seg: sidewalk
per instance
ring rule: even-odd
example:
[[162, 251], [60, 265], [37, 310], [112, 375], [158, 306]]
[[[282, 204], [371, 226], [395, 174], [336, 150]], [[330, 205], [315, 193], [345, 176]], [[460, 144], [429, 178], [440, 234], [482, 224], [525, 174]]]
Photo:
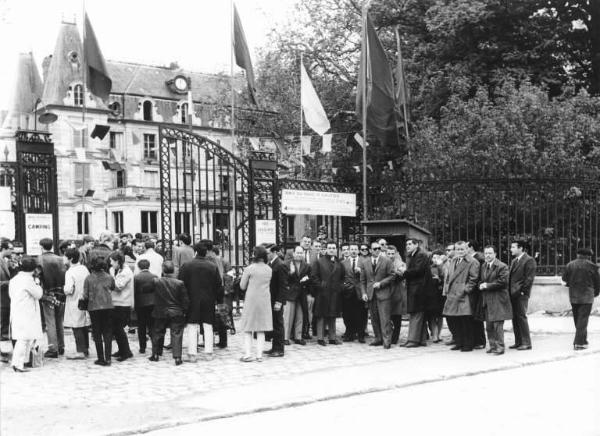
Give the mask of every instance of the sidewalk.
[[[295, 345], [286, 348], [286, 357], [247, 364], [239, 362], [242, 347], [240, 334], [230, 338], [230, 347], [226, 350], [216, 350], [216, 360], [175, 367], [170, 356], [154, 364], [147, 361], [148, 356], [136, 355], [134, 359], [104, 369], [93, 365], [93, 360], [48, 362], [44, 367], [26, 374], [15, 374], [6, 364], [1, 371], [1, 431], [3, 435], [34, 435], [47, 433], [50, 428], [55, 434], [72, 435], [131, 434], [222, 417], [273, 409], [430, 382], [573, 358], [600, 352], [600, 317], [590, 319], [590, 349], [575, 353], [572, 349], [572, 319], [540, 316], [531, 316], [530, 321], [534, 350], [519, 352], [509, 350], [504, 356], [490, 356], [481, 351], [469, 353], [454, 352], [439, 344], [413, 349], [394, 347], [390, 350], [353, 343], [336, 346], [319, 347], [313, 341], [305, 347]], [[130, 335], [133, 350], [137, 349], [136, 340]], [[506, 336], [508, 344], [512, 343], [512, 335], [509, 331]], [[343, 331], [340, 319], [337, 332]]]

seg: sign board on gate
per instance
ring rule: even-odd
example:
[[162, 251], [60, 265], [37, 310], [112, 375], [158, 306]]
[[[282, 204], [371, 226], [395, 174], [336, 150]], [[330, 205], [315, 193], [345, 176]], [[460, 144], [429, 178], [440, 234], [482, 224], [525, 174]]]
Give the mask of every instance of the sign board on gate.
[[13, 240], [15, 237], [15, 217], [13, 211], [0, 211], [0, 237], [9, 238], [7, 239]]
[[283, 189], [281, 199], [281, 210], [283, 214], [298, 215], [315, 215], [338, 216], [345, 216], [356, 217], [356, 194], [348, 193], [314, 191]]
[[256, 246], [264, 243], [276, 243], [276, 220], [256, 220]]
[[29, 255], [36, 255], [41, 254], [41, 248], [39, 244], [39, 241], [44, 238], [53, 238], [53, 227], [52, 214], [28, 214], [25, 214], [26, 246], [26, 253]]

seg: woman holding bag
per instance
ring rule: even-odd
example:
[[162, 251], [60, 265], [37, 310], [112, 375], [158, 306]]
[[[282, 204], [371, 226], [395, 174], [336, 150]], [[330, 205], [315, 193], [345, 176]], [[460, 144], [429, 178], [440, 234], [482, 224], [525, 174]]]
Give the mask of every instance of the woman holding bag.
[[83, 297], [84, 283], [89, 273], [88, 269], [79, 262], [81, 254], [77, 248], [69, 248], [64, 252], [65, 262], [68, 268], [65, 274], [65, 281], [64, 292], [66, 296], [64, 322], [64, 326], [72, 329], [76, 345], [76, 354], [67, 355], [67, 359], [73, 360], [78, 359], [86, 359], [89, 355], [89, 342], [88, 327], [90, 324], [89, 316], [86, 310], [80, 310], [78, 306], [79, 300]]
[[13, 352], [12, 363], [14, 372], [27, 372], [24, 368], [25, 361], [29, 359], [29, 354], [34, 342], [42, 337], [41, 315], [39, 301], [43, 294], [43, 290], [35, 281], [33, 273], [38, 265], [34, 257], [25, 257], [22, 261], [20, 272], [13, 278], [9, 281], [9, 294], [11, 302], [10, 324], [12, 339], [16, 341]]

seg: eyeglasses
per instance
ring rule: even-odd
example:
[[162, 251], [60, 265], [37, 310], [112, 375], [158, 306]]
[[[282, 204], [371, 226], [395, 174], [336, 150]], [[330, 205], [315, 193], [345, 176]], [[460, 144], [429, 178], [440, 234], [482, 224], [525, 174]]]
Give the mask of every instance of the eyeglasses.
[[381, 247], [373, 247], [370, 249], [375, 250], [381, 250]]

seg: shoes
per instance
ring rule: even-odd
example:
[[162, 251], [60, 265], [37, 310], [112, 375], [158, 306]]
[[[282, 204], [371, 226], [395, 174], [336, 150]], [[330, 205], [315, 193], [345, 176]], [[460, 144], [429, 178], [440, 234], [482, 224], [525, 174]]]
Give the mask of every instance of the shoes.
[[128, 354], [119, 356], [116, 360], [119, 362], [122, 362], [128, 359], [133, 357], [133, 355], [130, 351]]
[[495, 350], [495, 348], [490, 348], [486, 350], [486, 353], [489, 354], [493, 353]]
[[28, 362], [24, 364], [24, 367], [26, 368], [30, 368], [34, 367], [32, 365], [32, 363]]
[[362, 344], [366, 343], [365, 339], [363, 338], [365, 337], [360, 337], [358, 340], [358, 342]]
[[332, 340], [329, 340], [329, 344], [334, 345], [342, 345], [342, 342], [336, 339]]
[[241, 360], [239, 361], [247, 363], [250, 362], [252, 362], [256, 359], [252, 356], [245, 356], [239, 359]]
[[227, 344], [225, 343], [220, 343], [220, 341], [217, 345], [217, 346], [219, 349], [223, 349], [227, 348]]
[[118, 351], [114, 353], [111, 355], [111, 356], [115, 358], [120, 357], [120, 353]]
[[421, 346], [418, 344], [413, 342], [409, 342], [404, 346], [407, 348], [415, 348]]
[[145, 354], [146, 350], [145, 348], [140, 348], [139, 350], [139, 354]]
[[159, 361], [159, 356], [155, 354], [151, 354], [153, 355], [147, 359], [152, 362], [156, 362]]
[[326, 342], [323, 340], [319, 340], [317, 341], [318, 345], [325, 346], [326, 346]]
[[69, 355], [65, 358], [68, 360], [83, 360], [87, 357], [85, 355], [81, 353], [82, 354], [77, 354]]
[[167, 344], [169, 345], [164, 345], [164, 346], [163, 348], [168, 350], [172, 349], [172, 344]]
[[270, 356], [268, 357], [282, 357], [284, 356], [284, 352], [282, 351], [274, 351], [268, 355]]
[[496, 355], [500, 355], [504, 354], [504, 350], [494, 349], [491, 354]]
[[64, 347], [61, 347], [60, 349], [59, 347], [58, 354], [62, 356], [63, 354], [64, 356], [65, 351]]
[[14, 365], [13, 368], [14, 372], [18, 372], [22, 373], [25, 372], [29, 372], [29, 370], [23, 368], [23, 369], [15, 367]]
[[454, 345], [454, 346], [450, 348], [450, 350], [457, 351], [457, 350], [461, 350], [461, 347], [457, 345]]
[[273, 353], [274, 351], [275, 350], [271, 349], [263, 352], [265, 353], [263, 354], [269, 355]]
[[302, 337], [302, 339], [307, 340], [311, 340], [312, 338], [312, 336], [308, 334], [303, 334]]
[[472, 352], [473, 350], [473, 348], [461, 348], [461, 352]]
[[44, 353], [44, 358], [57, 358], [59, 357], [59, 353], [56, 351], [51, 351], [49, 350]]
[[532, 348], [532, 346], [530, 345], [522, 345], [516, 348], [518, 349], [516, 350], [520, 351], [527, 350], [531, 350]]
[[368, 345], [373, 346], [379, 346], [383, 345], [383, 341], [377, 341], [377, 340], [372, 342]]
[[99, 359], [95, 361], [94, 364], [101, 366], [110, 366], [111, 363], [104, 360]]
[[521, 345], [519, 344], [515, 344], [508, 347], [510, 349], [518, 349]]
[[290, 346], [291, 344], [292, 343], [288, 340], [284, 340], [284, 345], [286, 346]]
[[475, 345], [474, 348], [476, 350], [484, 349], [485, 347], [485, 345], [484, 345], [478, 344], [480, 345]]
[[175, 365], [178, 366], [183, 364], [181, 363], [183, 363], [181, 358], [175, 358]]
[[450, 340], [450, 341], [443, 343], [448, 346], [455, 345], [456, 343], [456, 341], [454, 340]]
[[387, 344], [383, 345], [383, 348], [386, 349], [390, 349], [391, 347], [391, 345], [390, 344]]
[[436, 343], [440, 343], [441, 341], [442, 340], [438, 338], [436, 339], [435, 339], [431, 342]]
[[304, 346], [306, 345], [306, 341], [304, 339], [300, 339], [298, 340], [294, 340], [294, 343], [300, 345]]

